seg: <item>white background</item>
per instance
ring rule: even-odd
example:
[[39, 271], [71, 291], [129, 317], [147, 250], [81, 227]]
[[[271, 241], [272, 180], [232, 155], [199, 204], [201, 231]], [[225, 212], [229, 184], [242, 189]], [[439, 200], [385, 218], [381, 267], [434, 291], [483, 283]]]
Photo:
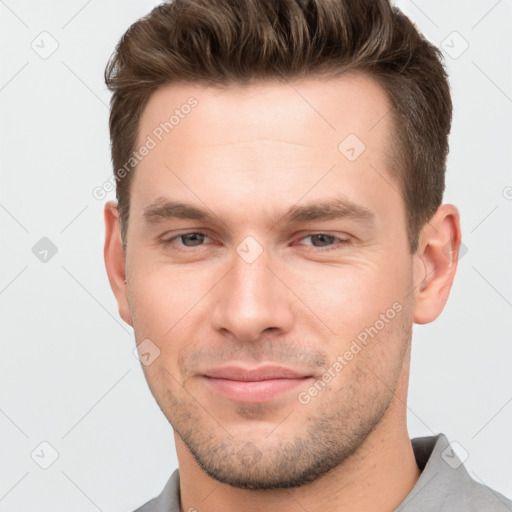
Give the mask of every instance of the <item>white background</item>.
[[[111, 175], [107, 122], [109, 94], [103, 82], [104, 67], [117, 42], [129, 25], [157, 4], [150, 1], [128, 2], [73, 1], [23, 2], [0, 1], [0, 32], [2, 55], [0, 82], [0, 169], [0, 220], [1, 224], [0, 279], [1, 334], [0, 380], [0, 512], [130, 511], [160, 492], [176, 464], [171, 428], [148, 391], [139, 363], [133, 355], [134, 341], [132, 330], [121, 321], [104, 271], [102, 202], [93, 198], [92, 190]], [[469, 251], [462, 258], [449, 303], [440, 318], [432, 325], [415, 327], [409, 408], [410, 437], [444, 432], [450, 440], [460, 442], [459, 455], [468, 455], [466, 465], [472, 476], [506, 495], [512, 496], [512, 341], [512, 174], [512, 1], [403, 0], [398, 3], [432, 42], [445, 48], [455, 107], [445, 201], [455, 203], [461, 211], [464, 243]], [[59, 453], [57, 460], [45, 471], [30, 456], [45, 440]], [[48, 237], [58, 249], [57, 254], [44, 264], [31, 251], [41, 237]], [[46, 60], [31, 48], [32, 41], [50, 51], [53, 39], [59, 46]], [[52, 456], [48, 446], [41, 460]]]

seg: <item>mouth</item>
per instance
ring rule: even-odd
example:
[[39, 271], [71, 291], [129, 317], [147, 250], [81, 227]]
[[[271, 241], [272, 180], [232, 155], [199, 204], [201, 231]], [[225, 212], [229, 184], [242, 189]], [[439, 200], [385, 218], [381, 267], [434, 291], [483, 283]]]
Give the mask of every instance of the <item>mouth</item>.
[[262, 403], [271, 401], [283, 394], [292, 390], [300, 385], [304, 385], [307, 380], [313, 377], [285, 367], [270, 365], [266, 365], [255, 368], [245, 368], [238, 366], [229, 366], [211, 369], [200, 375], [214, 393], [233, 401], [247, 403]]

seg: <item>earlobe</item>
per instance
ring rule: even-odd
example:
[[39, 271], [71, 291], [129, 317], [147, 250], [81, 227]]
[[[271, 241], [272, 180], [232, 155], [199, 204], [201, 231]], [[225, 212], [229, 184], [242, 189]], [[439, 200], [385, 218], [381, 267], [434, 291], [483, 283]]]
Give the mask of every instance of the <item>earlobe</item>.
[[105, 205], [104, 210], [105, 232], [104, 257], [109, 282], [118, 304], [119, 313], [121, 317], [127, 324], [132, 325], [127, 296], [126, 278], [125, 271], [125, 256], [123, 251], [119, 221], [119, 214], [116, 201], [108, 201]]
[[456, 272], [461, 241], [460, 219], [458, 210], [455, 206], [447, 204], [439, 207], [435, 214], [423, 228], [420, 234], [418, 250], [415, 256], [415, 310], [414, 323], [423, 324], [431, 322], [439, 316], [445, 306]]

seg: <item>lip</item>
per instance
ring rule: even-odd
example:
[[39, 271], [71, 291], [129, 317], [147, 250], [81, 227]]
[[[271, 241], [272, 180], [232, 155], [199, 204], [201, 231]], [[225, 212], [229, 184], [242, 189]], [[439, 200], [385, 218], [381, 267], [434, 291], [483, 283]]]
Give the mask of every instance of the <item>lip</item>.
[[304, 382], [312, 377], [285, 367], [270, 365], [265, 365], [254, 368], [245, 368], [238, 366], [228, 366], [207, 370], [202, 376], [206, 384], [216, 393], [232, 401], [248, 403], [261, 403], [270, 401], [304, 383]]

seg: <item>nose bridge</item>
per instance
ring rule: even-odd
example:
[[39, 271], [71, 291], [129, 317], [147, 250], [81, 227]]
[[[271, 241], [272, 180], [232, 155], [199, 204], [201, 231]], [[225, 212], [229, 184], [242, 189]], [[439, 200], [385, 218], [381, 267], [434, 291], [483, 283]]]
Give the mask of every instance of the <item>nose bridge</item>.
[[230, 331], [233, 336], [240, 340], [249, 341], [258, 339], [262, 332], [268, 328], [272, 328], [283, 331], [291, 328], [292, 316], [289, 300], [282, 285], [269, 268], [270, 256], [264, 251], [255, 257], [253, 252], [251, 259], [245, 256], [255, 249], [250, 247], [250, 240], [248, 249], [241, 243], [233, 259], [231, 270], [222, 281], [221, 286], [217, 287], [213, 316], [214, 327], [218, 330]]

